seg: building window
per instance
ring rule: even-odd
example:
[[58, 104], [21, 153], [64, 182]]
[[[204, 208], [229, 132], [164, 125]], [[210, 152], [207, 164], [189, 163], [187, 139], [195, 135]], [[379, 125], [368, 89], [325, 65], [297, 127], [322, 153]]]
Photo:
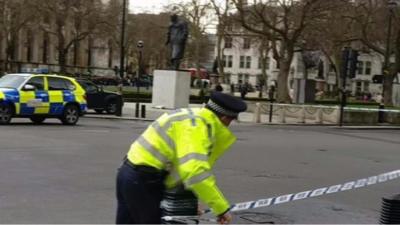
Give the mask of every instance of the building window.
[[224, 43], [225, 48], [232, 48], [232, 41], [233, 41], [231, 37], [226, 37], [225, 40], [225, 45]]
[[371, 71], [372, 63], [370, 61], [366, 61], [368, 62], [365, 62], [365, 75], [371, 75]]
[[223, 58], [223, 62], [222, 62], [224, 67], [227, 68], [232, 68], [233, 64], [233, 56], [231, 55], [227, 55], [229, 56], [224, 55]]
[[244, 80], [245, 82], [249, 82], [249, 76], [250, 78], [249, 74], [245, 74], [244, 76]]
[[226, 65], [227, 60], [227, 56], [225, 55], [223, 55], [222, 62], [221, 62], [223, 67], [226, 68], [226, 67], [227, 63]]
[[231, 74], [230, 73], [226, 73], [224, 77], [225, 81], [225, 83], [230, 84], [231, 82]]
[[362, 82], [356, 82], [356, 93], [361, 93], [362, 89]]
[[369, 88], [369, 82], [364, 82], [364, 92], [369, 92], [370, 91]]
[[246, 68], [249, 68], [247, 69], [251, 68], [251, 56], [247, 56], [246, 59]]
[[245, 56], [240, 56], [240, 66], [238, 67], [243, 68], [245, 67]]
[[228, 59], [227, 64], [227, 68], [232, 68], [233, 66], [233, 57], [234, 56], [230, 55], [226, 58]]
[[247, 68], [247, 69], [251, 68], [251, 56], [240, 56], [240, 68]]
[[251, 39], [249, 38], [244, 38], [243, 41], [243, 49], [250, 49], [251, 43]]
[[239, 84], [241, 82], [243, 82], [243, 74], [238, 74], [238, 80]]
[[[258, 62], [258, 69], [262, 69], [263, 58], [261, 57], [259, 57]], [[268, 70], [270, 65], [270, 57], [267, 57], [266, 60], [266, 70]]]
[[359, 60], [357, 67], [357, 74], [361, 75], [362, 73], [363, 75], [364, 66], [364, 62], [360, 61]]

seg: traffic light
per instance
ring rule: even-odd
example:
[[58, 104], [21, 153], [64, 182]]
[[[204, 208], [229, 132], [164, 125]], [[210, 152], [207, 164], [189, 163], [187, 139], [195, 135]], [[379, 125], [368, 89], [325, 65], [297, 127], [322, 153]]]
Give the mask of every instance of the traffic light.
[[350, 67], [349, 70], [349, 78], [355, 78], [358, 68], [358, 58], [359, 54], [358, 51], [354, 50], [352, 50], [350, 51], [349, 62]]
[[342, 52], [342, 56], [341, 73], [341, 77], [343, 78], [347, 77], [348, 68], [348, 64], [349, 60], [350, 52], [351, 49], [346, 47]]

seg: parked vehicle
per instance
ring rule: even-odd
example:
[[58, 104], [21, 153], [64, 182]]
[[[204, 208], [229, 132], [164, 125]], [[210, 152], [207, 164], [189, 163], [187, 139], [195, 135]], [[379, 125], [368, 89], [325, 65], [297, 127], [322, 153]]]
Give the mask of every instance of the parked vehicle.
[[85, 89], [87, 97], [87, 105], [88, 109], [92, 109], [99, 113], [103, 113], [105, 110], [109, 114], [117, 114], [118, 107], [122, 107], [123, 101], [121, 94], [114, 92], [108, 91], [104, 91], [102, 86], [98, 86], [91, 81], [83, 79], [77, 79], [78, 83]]

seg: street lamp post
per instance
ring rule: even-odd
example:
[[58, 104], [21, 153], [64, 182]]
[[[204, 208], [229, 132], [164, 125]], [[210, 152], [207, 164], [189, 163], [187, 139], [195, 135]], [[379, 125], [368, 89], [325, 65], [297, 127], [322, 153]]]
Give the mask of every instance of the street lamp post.
[[139, 101], [140, 85], [140, 78], [142, 69], [142, 65], [143, 51], [142, 53], [144, 46], [144, 42], [140, 40], [140, 41], [137, 42], [138, 56], [138, 60], [137, 77], [136, 82], [137, 90], [137, 94], [136, 99], [137, 97], [136, 105], [135, 116], [138, 117], [139, 117], [139, 109], [140, 105]]
[[[125, 62], [125, 39], [126, 13], [126, 4], [127, 4], [126, 0], [123, 0], [122, 11], [122, 21], [121, 26], [120, 53], [120, 66], [119, 71], [120, 81], [118, 85], [118, 88], [121, 95], [123, 94], [123, 81], [125, 69], [124, 60]], [[118, 103], [116, 115], [121, 117], [122, 113], [122, 101], [119, 101]], [[116, 74], [117, 76], [118, 72], [116, 69]]]
[[125, 64], [124, 66], [125, 56], [125, 36], [126, 18], [126, 0], [123, 0], [122, 13], [122, 19], [121, 30], [120, 49], [120, 76], [121, 80], [123, 79], [125, 70]]

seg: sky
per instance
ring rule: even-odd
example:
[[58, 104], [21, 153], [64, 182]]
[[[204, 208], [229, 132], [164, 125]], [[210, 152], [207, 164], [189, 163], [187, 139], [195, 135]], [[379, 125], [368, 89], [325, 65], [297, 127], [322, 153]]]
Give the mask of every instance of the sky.
[[[130, 13], [158, 13], [162, 11], [164, 7], [170, 4], [176, 3], [187, 2], [192, 1], [190, 0], [129, 0], [129, 7]], [[206, 31], [208, 33], [214, 33], [216, 32], [215, 28], [215, 24], [210, 24], [212, 25], [207, 26]], [[197, 1], [201, 1], [203, 0], [199, 0]]]
[[131, 12], [138, 13], [147, 12], [152, 13], [156, 13], [160, 12], [163, 8], [165, 6], [169, 4], [174, 3], [185, 1], [189, 1], [187, 0], [129, 0], [129, 8]]

